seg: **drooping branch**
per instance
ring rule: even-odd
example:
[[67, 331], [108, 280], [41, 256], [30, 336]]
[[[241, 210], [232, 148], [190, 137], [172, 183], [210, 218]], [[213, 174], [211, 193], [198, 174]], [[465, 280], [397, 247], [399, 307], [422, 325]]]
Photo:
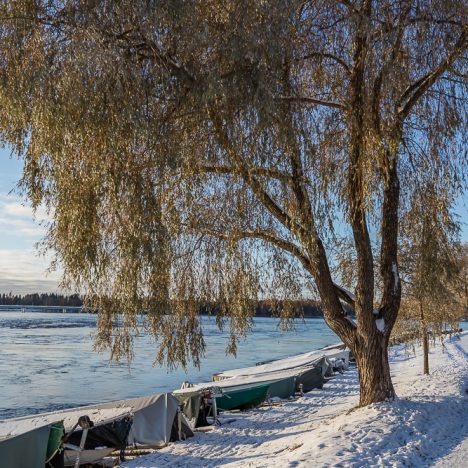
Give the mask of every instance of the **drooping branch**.
[[433, 71], [420, 78], [417, 80], [407, 88], [399, 100], [398, 108], [397, 108], [399, 120], [402, 121], [408, 116], [414, 106], [424, 94], [449, 68], [466, 47], [466, 30], [464, 30], [455, 44], [453, 49], [440, 63]]
[[296, 59], [296, 61], [300, 60], [301, 61], [307, 60], [314, 57], [319, 57], [329, 59], [335, 62], [341, 66], [349, 76], [351, 73], [351, 69], [347, 62], [334, 54], [329, 53], [325, 52], [312, 52], [299, 59]]
[[[214, 173], [212, 174], [240, 175], [239, 171], [232, 166], [216, 165], [211, 165], [205, 164], [190, 168], [187, 172], [187, 174], [193, 174], [193, 175]], [[249, 170], [257, 176], [270, 178], [279, 180], [289, 185], [292, 184], [293, 180], [292, 176], [286, 172], [273, 168], [253, 167]]]
[[307, 255], [303, 252], [301, 248], [292, 242], [277, 236], [274, 232], [257, 229], [249, 231], [235, 231], [227, 233], [214, 230], [213, 229], [197, 228], [196, 232], [209, 236], [228, 241], [239, 241], [243, 239], [256, 239], [264, 241], [276, 247], [289, 253], [299, 260], [305, 269], [307, 271], [311, 272], [311, 262]]
[[[200, 228], [196, 230], [201, 234], [229, 241], [239, 241], [243, 239], [256, 239], [264, 241], [276, 247], [289, 253], [299, 260], [305, 270], [315, 277], [317, 273], [314, 263], [302, 250], [298, 245], [279, 237], [273, 232], [262, 230], [242, 231], [227, 233], [209, 229]], [[347, 320], [340, 305], [332, 311], [329, 306], [330, 300], [330, 294], [326, 294], [322, 299], [325, 317], [337, 331], [343, 333], [350, 341], [354, 339], [354, 335], [356, 327], [351, 321]], [[332, 282], [331, 284], [335, 294], [336, 300], [339, 296], [345, 302], [354, 307], [354, 296], [348, 291]]]

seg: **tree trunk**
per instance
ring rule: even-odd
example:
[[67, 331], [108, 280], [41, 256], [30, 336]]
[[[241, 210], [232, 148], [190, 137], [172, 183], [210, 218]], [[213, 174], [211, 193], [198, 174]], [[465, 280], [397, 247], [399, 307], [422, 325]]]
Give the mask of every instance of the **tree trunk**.
[[423, 370], [424, 374], [429, 374], [429, 352], [428, 333], [427, 328], [424, 324], [423, 327], [423, 351], [424, 357]]
[[420, 314], [421, 328], [421, 332], [423, 347], [423, 373], [427, 375], [429, 374], [429, 352], [428, 331], [427, 326], [424, 319], [424, 312], [421, 300], [420, 302]]
[[372, 403], [395, 399], [395, 393], [391, 378], [388, 357], [388, 338], [376, 331], [369, 336], [366, 343], [362, 343], [354, 351], [358, 369], [360, 388], [360, 399], [359, 406], [366, 406]]

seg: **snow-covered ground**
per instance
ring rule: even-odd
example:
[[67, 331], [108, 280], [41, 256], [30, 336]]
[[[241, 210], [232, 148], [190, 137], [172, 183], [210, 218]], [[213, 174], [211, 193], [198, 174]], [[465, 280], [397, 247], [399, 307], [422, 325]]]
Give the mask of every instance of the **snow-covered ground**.
[[314, 390], [298, 400], [279, 406], [265, 407], [253, 411], [223, 416], [224, 424], [207, 433], [198, 433], [187, 441], [175, 443], [154, 453], [126, 463], [126, 468], [239, 466], [260, 467], [311, 467], [340, 466], [361, 467], [374, 466], [411, 467], [430, 466], [455, 468], [468, 467], [468, 332], [464, 332], [460, 339], [454, 338], [432, 349], [430, 356], [431, 375], [423, 376], [421, 350], [417, 348], [415, 353], [408, 355], [401, 346], [391, 349], [391, 370], [398, 398], [395, 402], [375, 404], [365, 408], [354, 409], [358, 402], [358, 386], [356, 369], [351, 370], [331, 381], [321, 390]]

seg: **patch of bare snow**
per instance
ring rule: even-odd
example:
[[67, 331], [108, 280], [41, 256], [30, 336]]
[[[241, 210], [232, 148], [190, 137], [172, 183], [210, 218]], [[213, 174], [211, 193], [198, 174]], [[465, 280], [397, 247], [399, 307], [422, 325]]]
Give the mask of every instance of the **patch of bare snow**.
[[345, 294], [353, 301], [355, 301], [355, 295], [351, 292], [345, 288], [334, 283], [334, 286], [338, 289], [340, 290]]
[[128, 468], [173, 467], [210, 467], [221, 466], [284, 467], [337, 466], [348, 467], [383, 466], [387, 467], [418, 466], [461, 467], [468, 457], [467, 453], [468, 411], [467, 381], [468, 332], [445, 342], [445, 350], [439, 345], [430, 351], [431, 376], [422, 375], [422, 356], [419, 348], [409, 355], [401, 345], [390, 350], [392, 378], [399, 398], [393, 402], [385, 402], [354, 410], [358, 402], [358, 385], [356, 368], [351, 370], [329, 382], [321, 389], [314, 390], [295, 401], [279, 406], [264, 407], [250, 412], [226, 414], [221, 418], [223, 424], [207, 433], [198, 433], [191, 439], [173, 444], [152, 454], [127, 462], [124, 466]]
[[384, 332], [385, 326], [385, 322], [383, 318], [378, 318], [380, 319], [376, 319], [375, 321], [377, 329], [381, 332]]

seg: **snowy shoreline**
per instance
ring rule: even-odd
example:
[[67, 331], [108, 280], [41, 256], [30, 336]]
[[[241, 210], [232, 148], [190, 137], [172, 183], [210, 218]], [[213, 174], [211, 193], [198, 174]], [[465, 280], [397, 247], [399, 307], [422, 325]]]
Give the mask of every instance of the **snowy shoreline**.
[[156, 452], [122, 464], [125, 468], [244, 466], [265, 467], [360, 466], [437, 466], [461, 466], [468, 457], [468, 375], [467, 368], [468, 346], [468, 332], [464, 331], [460, 336], [451, 338], [431, 349], [430, 357], [431, 373], [428, 377], [422, 374], [422, 357], [420, 348], [408, 355], [403, 346], [393, 346], [390, 351], [391, 371], [398, 398], [395, 402], [382, 403], [355, 410], [358, 400], [357, 372], [355, 368], [329, 382], [320, 390], [314, 390], [295, 401], [278, 406], [264, 407], [244, 413], [227, 414], [221, 418], [222, 425], [207, 433], [197, 433], [185, 442], [178, 442]]

